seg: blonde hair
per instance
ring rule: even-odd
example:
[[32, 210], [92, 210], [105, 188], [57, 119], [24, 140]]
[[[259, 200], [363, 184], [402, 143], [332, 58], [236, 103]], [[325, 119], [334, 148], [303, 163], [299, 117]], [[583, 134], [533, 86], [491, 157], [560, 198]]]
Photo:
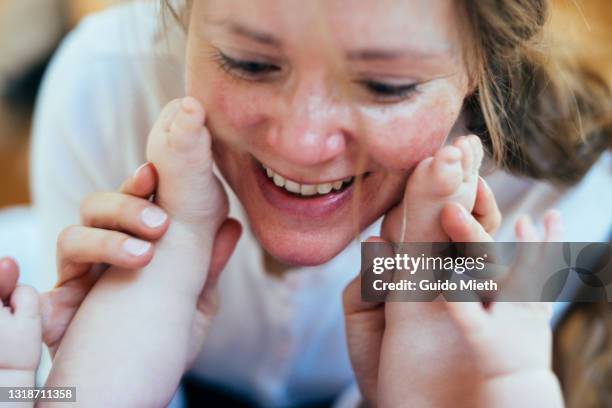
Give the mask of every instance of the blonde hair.
[[468, 129], [482, 137], [500, 166], [516, 174], [567, 184], [577, 182], [612, 141], [612, 91], [602, 75], [583, 63], [575, 53], [559, 51], [554, 38], [545, 30], [548, 20], [549, 5], [547, 0], [489, 0], [475, 1], [465, 0], [465, 5], [474, 41], [477, 84], [476, 92], [466, 99]]

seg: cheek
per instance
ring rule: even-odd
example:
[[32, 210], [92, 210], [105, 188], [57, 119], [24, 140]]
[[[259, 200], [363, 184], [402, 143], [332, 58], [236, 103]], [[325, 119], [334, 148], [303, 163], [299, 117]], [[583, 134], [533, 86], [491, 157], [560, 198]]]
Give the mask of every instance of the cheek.
[[441, 147], [456, 122], [460, 109], [461, 103], [451, 103], [440, 98], [425, 105], [419, 106], [413, 109], [398, 108], [396, 112], [387, 112], [379, 114], [378, 120], [373, 121], [371, 117], [365, 120], [369, 123], [366, 137], [366, 144], [371, 154], [371, 157], [385, 167], [398, 170], [403, 169], [410, 169], [423, 159], [430, 156]]
[[223, 73], [208, 72], [207, 75], [202, 75], [187, 82], [187, 93], [201, 101], [207, 113], [207, 124], [215, 137], [221, 137], [225, 139], [237, 138], [242, 132], [251, 131], [264, 122], [270, 99], [252, 87], [246, 86], [224, 77]]

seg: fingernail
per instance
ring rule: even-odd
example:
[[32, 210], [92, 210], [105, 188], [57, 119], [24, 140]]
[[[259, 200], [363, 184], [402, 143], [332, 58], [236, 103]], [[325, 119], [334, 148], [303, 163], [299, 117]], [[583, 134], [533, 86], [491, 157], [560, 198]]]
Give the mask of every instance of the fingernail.
[[143, 164], [137, 168], [134, 172], [134, 177], [137, 177], [141, 170], [147, 166], [148, 164], [149, 163], [145, 163]]
[[157, 228], [164, 224], [168, 217], [166, 213], [160, 209], [156, 207], [148, 207], [141, 211], [140, 217], [143, 224], [150, 228]]
[[123, 250], [130, 255], [138, 257], [146, 253], [151, 247], [151, 243], [137, 239], [129, 238], [124, 241], [123, 246]]

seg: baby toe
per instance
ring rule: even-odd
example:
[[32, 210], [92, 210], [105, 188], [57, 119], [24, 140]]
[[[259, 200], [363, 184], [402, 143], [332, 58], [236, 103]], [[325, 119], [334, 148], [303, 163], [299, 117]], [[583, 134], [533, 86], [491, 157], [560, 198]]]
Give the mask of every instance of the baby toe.
[[34, 318], [40, 316], [39, 295], [33, 287], [26, 285], [20, 285], [12, 292], [10, 303], [15, 315], [21, 317]]
[[0, 259], [0, 302], [9, 298], [11, 293], [15, 290], [19, 274], [17, 264], [13, 259], [9, 258]]
[[469, 138], [462, 136], [457, 139], [453, 144], [453, 145], [461, 150], [462, 156], [461, 163], [463, 171], [463, 176], [464, 180], [468, 179], [473, 171], [474, 154], [472, 144]]
[[203, 129], [205, 117], [204, 110], [200, 103], [193, 98], [188, 97], [181, 100], [180, 106], [170, 125], [168, 132], [168, 139], [170, 147], [174, 148], [180, 151], [190, 151], [201, 142], [201, 134]]
[[474, 135], [470, 137], [472, 145], [473, 155], [474, 160], [473, 161], [473, 166], [472, 175], [477, 176], [479, 173], [480, 167], [481, 167], [484, 154], [483, 148], [481, 139]]
[[437, 195], [444, 196], [453, 194], [460, 186], [464, 174], [462, 165], [463, 159], [463, 152], [453, 146], [446, 146], [436, 153], [430, 167], [430, 177], [428, 177], [427, 183], [433, 183], [432, 187]]

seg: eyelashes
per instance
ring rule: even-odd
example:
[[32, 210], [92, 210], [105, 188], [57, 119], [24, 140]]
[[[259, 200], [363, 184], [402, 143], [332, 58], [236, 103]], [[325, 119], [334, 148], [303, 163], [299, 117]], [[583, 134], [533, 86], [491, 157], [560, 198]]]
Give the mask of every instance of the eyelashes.
[[[234, 78], [241, 79], [253, 82], [264, 82], [272, 79], [282, 72], [282, 67], [275, 64], [251, 60], [244, 60], [231, 57], [216, 49], [211, 57], [219, 67], [226, 73]], [[377, 102], [385, 103], [400, 102], [406, 100], [414, 94], [418, 92], [418, 83], [413, 83], [402, 85], [397, 85], [369, 79], [362, 79], [353, 81], [362, 88]]]
[[393, 85], [382, 82], [369, 80], [363, 80], [358, 82], [373, 95], [376, 95], [379, 99], [391, 101], [396, 100], [403, 100], [408, 98], [412, 95], [417, 92], [418, 83], [414, 83], [405, 85]]
[[277, 73], [281, 71], [281, 68], [273, 64], [255, 61], [234, 59], [224, 54], [217, 49], [213, 55], [213, 60], [215, 60], [219, 67], [229, 74], [239, 78], [255, 81], [262, 80], [267, 76], [273, 73]]

